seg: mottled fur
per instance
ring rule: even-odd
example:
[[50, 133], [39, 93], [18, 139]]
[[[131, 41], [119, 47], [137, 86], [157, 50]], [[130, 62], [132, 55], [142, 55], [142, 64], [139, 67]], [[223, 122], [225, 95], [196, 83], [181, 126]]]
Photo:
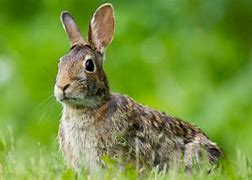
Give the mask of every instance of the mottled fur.
[[[103, 162], [101, 160], [104, 155], [121, 158], [122, 155], [133, 163], [137, 162], [137, 156], [140, 165], [146, 168], [157, 166], [163, 167], [172, 163], [179, 163], [183, 156], [187, 168], [191, 168], [193, 161], [193, 157], [199, 160], [200, 152], [200, 146], [204, 147], [211, 146], [217, 153], [212, 154], [209, 150], [209, 159], [216, 163], [221, 153], [220, 149], [204, 135], [199, 128], [181, 120], [168, 116], [164, 113], [157, 111], [137, 103], [129, 97], [117, 94], [113, 94], [105, 103], [98, 108], [92, 109], [64, 107], [59, 136], [60, 143], [60, 147], [71, 166], [77, 169], [82, 166], [95, 166]], [[138, 155], [136, 151], [136, 145], [139, 149]]]
[[[222, 155], [222, 151], [196, 126], [168, 115], [164, 113], [139, 104], [129, 97], [118, 94], [110, 93], [106, 75], [102, 67], [104, 55], [104, 50], [112, 40], [114, 29], [114, 22], [113, 9], [110, 4], [105, 4], [96, 11], [91, 22], [89, 30], [89, 42], [85, 42], [81, 36], [79, 31], [70, 14], [65, 11], [62, 15], [62, 21], [71, 42], [71, 48], [70, 53], [61, 58], [55, 86], [55, 96], [63, 105], [63, 112], [58, 133], [60, 148], [68, 164], [77, 171], [84, 166], [94, 171], [99, 166], [107, 166], [103, 161], [104, 156], [117, 159], [122, 166], [129, 162], [141, 169], [148, 169], [158, 166], [160, 169], [184, 162], [187, 169], [190, 169], [195, 161], [200, 163], [202, 151], [206, 152], [209, 162], [216, 163]], [[91, 58], [94, 63], [96, 69], [92, 72], [86, 71], [84, 63]]]

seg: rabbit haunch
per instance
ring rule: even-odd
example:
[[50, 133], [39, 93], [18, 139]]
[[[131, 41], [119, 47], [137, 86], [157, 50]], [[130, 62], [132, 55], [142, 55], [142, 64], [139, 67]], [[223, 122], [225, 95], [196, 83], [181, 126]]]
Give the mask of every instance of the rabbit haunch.
[[[98, 166], [106, 167], [106, 163], [102, 160], [104, 156], [117, 159], [121, 165], [129, 163], [142, 169], [148, 169], [158, 166], [160, 169], [184, 162], [187, 169], [191, 169], [195, 161], [200, 163], [203, 150], [207, 155], [208, 161], [212, 163], [217, 163], [219, 158], [223, 155], [221, 150], [197, 127], [186, 122], [140, 104], [129, 97], [117, 94], [110, 93], [109, 86], [103, 66], [106, 47], [111, 43], [114, 33], [114, 16], [112, 4], [104, 4], [95, 11], [90, 24], [88, 34], [88, 42], [83, 38], [72, 16], [66, 11], [62, 13], [61, 20], [64, 28], [69, 38], [71, 46], [70, 52], [61, 59], [58, 66], [58, 72], [54, 89], [54, 94], [56, 98], [63, 106], [63, 112], [58, 133], [60, 148], [64, 157], [70, 166], [78, 171], [84, 166], [90, 169], [97, 169]], [[91, 70], [85, 66], [87, 61], [94, 66]]]

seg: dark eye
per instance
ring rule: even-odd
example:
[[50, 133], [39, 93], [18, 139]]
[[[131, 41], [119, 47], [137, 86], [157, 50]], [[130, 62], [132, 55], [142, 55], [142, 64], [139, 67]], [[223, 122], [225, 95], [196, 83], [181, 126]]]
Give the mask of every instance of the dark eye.
[[85, 63], [85, 69], [90, 72], [93, 72], [95, 68], [95, 67], [94, 63], [92, 59], [87, 59]]

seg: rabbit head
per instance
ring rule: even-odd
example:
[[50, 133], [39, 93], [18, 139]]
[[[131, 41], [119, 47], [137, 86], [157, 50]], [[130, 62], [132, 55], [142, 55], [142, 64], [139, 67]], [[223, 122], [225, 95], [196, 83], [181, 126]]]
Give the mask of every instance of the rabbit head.
[[104, 55], [106, 47], [111, 43], [114, 33], [114, 16], [112, 4], [104, 4], [97, 9], [94, 14], [89, 25], [88, 36], [87, 42], [82, 36], [73, 18], [69, 12], [64, 11], [61, 15], [61, 20], [64, 28], [69, 38], [71, 46], [69, 53], [60, 58], [58, 66], [58, 71], [54, 88], [54, 95], [58, 101], [66, 105], [81, 107], [96, 107], [103, 103], [109, 96], [109, 87], [105, 72], [104, 73], [103, 67]]

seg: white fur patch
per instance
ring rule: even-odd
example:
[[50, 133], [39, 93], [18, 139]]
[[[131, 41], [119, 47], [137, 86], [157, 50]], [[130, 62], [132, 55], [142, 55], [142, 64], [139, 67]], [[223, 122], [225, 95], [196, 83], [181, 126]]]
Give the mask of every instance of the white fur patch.
[[81, 167], [88, 167], [92, 171], [97, 170], [99, 158], [97, 152], [97, 142], [95, 129], [93, 123], [94, 123], [94, 119], [85, 115], [86, 114], [82, 112], [78, 112], [74, 110], [68, 111], [67, 108], [64, 108], [63, 115], [61, 121], [61, 127], [63, 131], [63, 146], [61, 147], [64, 155], [70, 166], [77, 170]]

